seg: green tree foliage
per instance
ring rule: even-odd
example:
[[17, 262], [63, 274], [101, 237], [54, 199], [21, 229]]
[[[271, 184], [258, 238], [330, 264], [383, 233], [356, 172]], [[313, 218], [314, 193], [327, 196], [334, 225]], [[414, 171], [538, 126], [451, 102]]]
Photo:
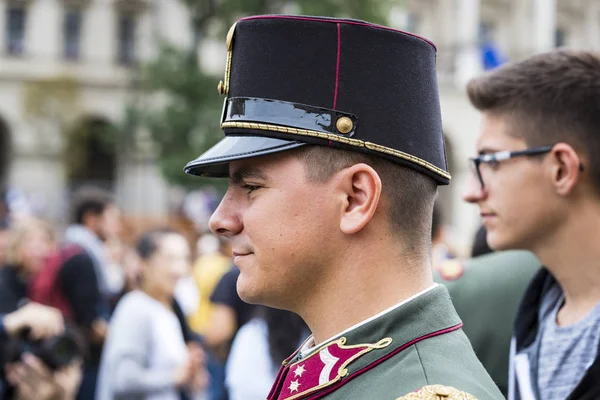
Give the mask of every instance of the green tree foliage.
[[294, 2], [287, 0], [182, 0], [188, 8], [195, 36], [195, 45], [186, 51], [165, 45], [156, 59], [141, 69], [140, 84], [145, 99], [151, 100], [134, 105], [136, 116], [135, 120], [141, 122], [149, 131], [157, 147], [161, 170], [168, 181], [190, 187], [206, 184], [206, 180], [189, 177], [182, 172], [183, 164], [199, 155], [223, 137], [218, 122], [224, 100], [217, 94], [216, 85], [221, 77], [208, 76], [199, 68], [195, 49], [210, 32], [224, 39], [225, 33], [234, 21], [243, 16], [270, 13], [295, 12], [310, 15], [324, 15], [362, 19], [377, 23], [385, 23], [390, 0], [305, 0]]
[[201, 72], [196, 65], [190, 63], [188, 54], [180, 49], [164, 46], [158, 58], [153, 62], [142, 68], [141, 81], [143, 91], [153, 96], [147, 96], [148, 101], [137, 109], [141, 111], [140, 120], [150, 132], [158, 153], [161, 170], [168, 181], [186, 186], [193, 186], [199, 183], [197, 179], [192, 179], [182, 172], [185, 163], [195, 158], [203, 151], [216, 143], [222, 136], [219, 126], [219, 118], [222, 101], [217, 93], [216, 86], [217, 79]]

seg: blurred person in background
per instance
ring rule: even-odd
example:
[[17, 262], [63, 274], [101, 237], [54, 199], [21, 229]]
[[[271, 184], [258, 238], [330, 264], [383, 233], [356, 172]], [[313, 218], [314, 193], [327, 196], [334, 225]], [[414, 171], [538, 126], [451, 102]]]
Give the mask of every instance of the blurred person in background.
[[15, 311], [29, 300], [29, 284], [45, 266], [49, 258], [56, 249], [56, 244], [53, 230], [46, 222], [36, 219], [22, 220], [12, 228], [9, 237], [7, 251], [7, 265], [0, 270], [0, 315]]
[[184, 330], [173, 306], [173, 302], [176, 286], [190, 264], [190, 251], [188, 243], [182, 235], [169, 230], [155, 230], [143, 234], [136, 247], [142, 264], [141, 287], [125, 295], [118, 304], [110, 323], [110, 328], [103, 352], [99, 382], [96, 394], [96, 400], [133, 399], [179, 400], [194, 395], [206, 384], [206, 375], [203, 368], [202, 353], [199, 347], [186, 343]]
[[506, 64], [469, 82], [467, 89], [470, 101], [482, 114], [481, 130], [477, 142], [477, 156], [471, 160], [473, 176], [464, 195], [465, 200], [478, 205], [487, 231], [487, 241], [492, 249], [524, 249], [533, 251], [543, 266], [532, 280], [524, 295], [514, 324], [509, 391], [509, 399], [596, 399], [600, 397], [600, 248], [600, 157], [600, 53], [559, 49]]
[[71, 251], [64, 258], [60, 272], [61, 289], [65, 292], [70, 307], [75, 315], [75, 320], [85, 333], [90, 352], [85, 362], [85, 372], [78, 396], [79, 400], [88, 400], [94, 395], [102, 347], [107, 332], [111, 298], [117, 294], [112, 291], [108, 280], [109, 261], [106, 256], [107, 252], [106, 241], [118, 237], [121, 229], [120, 211], [111, 193], [94, 187], [83, 187], [74, 194], [72, 210], [73, 224], [66, 229], [65, 235], [66, 249], [82, 248], [82, 251]]
[[513, 323], [522, 297], [530, 281], [540, 267], [540, 263], [534, 255], [527, 251], [501, 251], [464, 260], [456, 259], [444, 261], [434, 273], [434, 280], [446, 286], [449, 292], [454, 306], [463, 323], [463, 330], [471, 343], [477, 356], [505, 397], [508, 392], [509, 357]]
[[471, 257], [476, 257], [490, 253], [492, 253], [494, 250], [490, 248], [487, 239], [487, 231], [484, 225], [481, 225], [477, 231], [474, 237], [471, 249]]
[[0, 188], [0, 224], [4, 224], [8, 225], [9, 223], [9, 209], [7, 201], [7, 190], [4, 188]]
[[182, 272], [182, 276], [176, 287], [174, 297], [185, 315], [186, 323], [189, 318], [197, 313], [199, 306], [200, 298], [199, 289], [196, 283], [191, 263], [190, 263], [184, 272]]
[[208, 233], [203, 235], [198, 239], [197, 246], [197, 252], [198, 256], [193, 266], [193, 275], [200, 294], [199, 306], [196, 312], [189, 317], [189, 322], [192, 329], [200, 335], [204, 335], [209, 327], [213, 306], [210, 301], [210, 297], [223, 275], [231, 269], [232, 263], [231, 249], [229, 243], [212, 234]]
[[434, 269], [437, 269], [444, 261], [456, 258], [457, 254], [448, 243], [446, 236], [445, 221], [443, 212], [440, 204], [437, 201], [434, 205], [432, 221], [432, 264]]
[[114, 294], [108, 282], [109, 267], [110, 261], [107, 256], [110, 250], [106, 243], [117, 240], [121, 231], [121, 213], [111, 193], [95, 187], [84, 187], [75, 193], [73, 199], [72, 217], [74, 223], [65, 230], [65, 239], [67, 243], [80, 245], [90, 256], [97, 279], [97, 285], [102, 295], [107, 298]]
[[[62, 330], [63, 319], [58, 309], [51, 309], [35, 303], [28, 304], [31, 293], [31, 285], [46, 265], [49, 258], [55, 250], [54, 234], [52, 228], [46, 223], [37, 219], [26, 219], [20, 221], [14, 226], [9, 239], [8, 250], [8, 265], [0, 270], [0, 314], [8, 314], [3, 320], [3, 324], [6, 334], [14, 336], [21, 333], [27, 338], [34, 339], [58, 334]], [[50, 387], [53, 379], [49, 374], [47, 367], [43, 366], [37, 358], [32, 356], [27, 356], [27, 358], [10, 366], [3, 366], [2, 374], [3, 380], [9, 384], [4, 389], [5, 398], [11, 398], [18, 394], [24, 399], [37, 399], [35, 388], [42, 390], [42, 385]], [[80, 369], [79, 362], [75, 365], [60, 371], [59, 375], [73, 377], [74, 371]], [[32, 331], [28, 334], [20, 331], [26, 322], [35, 318], [40, 318], [33, 327], [31, 322], [27, 322], [27, 326]], [[69, 382], [69, 378], [63, 377]]]
[[[229, 315], [228, 311], [224, 311], [221, 306], [217, 306], [217, 314], [213, 323], [214, 305], [210, 298], [221, 279], [232, 267], [231, 249], [228, 242], [210, 233], [206, 233], [197, 240], [197, 252], [198, 256], [193, 267], [193, 275], [200, 295], [198, 308], [195, 313], [189, 316], [188, 320], [191, 328], [204, 338], [208, 335], [208, 341], [214, 349], [220, 347], [219, 343], [225, 342], [225, 339], [214, 338], [220, 329], [213, 324], [222, 324], [222, 319], [229, 319], [221, 315], [225, 313]], [[225, 370], [223, 350], [219, 352], [221, 356], [217, 355], [208, 347], [207, 356], [207, 368], [211, 377], [207, 392], [209, 400], [221, 400], [225, 398], [224, 378]], [[225, 326], [232, 326], [228, 322]]]
[[[310, 333], [304, 321], [297, 315], [291, 312], [267, 307], [262, 307], [257, 310], [259, 315], [240, 328], [233, 342], [227, 362], [226, 373], [226, 384], [230, 400], [264, 400], [268, 395], [282, 362], [300, 346], [302, 342]], [[252, 371], [251, 375], [247, 371]]]
[[8, 240], [10, 232], [8, 222], [4, 220], [0, 219], [0, 269], [4, 266], [6, 262], [8, 244]]
[[105, 242], [106, 271], [106, 281], [108, 289], [112, 296], [121, 292], [125, 283], [125, 275], [123, 266], [124, 258], [126, 254], [127, 248], [123, 242], [116, 236], [109, 239]]
[[[23, 353], [20, 360], [2, 365], [2, 379], [0, 383], [0, 399], [40, 400], [71, 400], [75, 398], [81, 377], [81, 371], [80, 360], [75, 360], [69, 364], [55, 371], [51, 370], [37, 357], [28, 353]], [[0, 357], [5, 360], [5, 347], [11, 339], [22, 336], [24, 330], [28, 330], [28, 339], [33, 340], [41, 340], [59, 335], [64, 331], [64, 321], [60, 310], [31, 302], [16, 310], [5, 315], [0, 315]]]
[[118, 303], [124, 295], [132, 291], [140, 288], [141, 284], [141, 279], [142, 267], [140, 258], [135, 249], [127, 246], [122, 257], [123, 281], [120, 293], [112, 297], [111, 302], [111, 315]]
[[210, 297], [210, 301], [212, 305], [212, 311], [208, 327], [203, 338], [205, 344], [215, 357], [215, 363], [212, 364], [215, 390], [213, 394], [218, 393], [219, 397], [214, 397], [210, 400], [226, 400], [228, 396], [225, 387], [225, 364], [228, 358], [231, 345], [239, 329], [252, 319], [258, 306], [243, 301], [237, 291], [237, 281], [240, 275], [239, 267], [233, 265], [221, 278]]

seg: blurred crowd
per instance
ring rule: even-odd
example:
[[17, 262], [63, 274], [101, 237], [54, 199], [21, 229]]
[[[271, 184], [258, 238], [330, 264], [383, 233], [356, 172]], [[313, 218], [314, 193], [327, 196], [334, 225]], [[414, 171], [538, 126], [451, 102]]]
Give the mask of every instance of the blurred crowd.
[[[237, 294], [236, 283], [240, 272], [232, 262], [231, 248], [228, 242], [209, 233], [199, 235], [191, 241], [190, 236], [169, 227], [152, 228], [138, 233], [133, 240], [123, 240], [123, 217], [111, 193], [98, 188], [86, 187], [73, 194], [71, 211], [72, 223], [63, 231], [32, 215], [14, 213], [2, 202], [0, 218], [0, 312], [2, 323], [0, 386], [2, 398], [35, 399], [194, 399], [211, 400], [262, 399], [269, 390], [281, 362], [297, 348], [310, 333], [301, 318], [293, 313], [244, 303]], [[435, 207], [432, 234], [435, 267], [459, 255], [446, 241], [441, 207]]]
[[123, 217], [111, 193], [95, 187], [85, 187], [73, 195], [71, 213], [72, 223], [62, 231], [36, 216], [11, 212], [4, 201], [0, 209], [0, 283], [1, 349], [0, 392], [5, 399], [185, 399], [210, 400], [264, 398], [275, 376], [276, 368], [310, 334], [303, 321], [294, 313], [246, 304], [239, 298], [235, 286], [240, 271], [233, 265], [230, 245], [209, 232], [191, 240], [189, 234], [167, 227], [157, 227], [138, 232], [132, 240], [123, 239]]

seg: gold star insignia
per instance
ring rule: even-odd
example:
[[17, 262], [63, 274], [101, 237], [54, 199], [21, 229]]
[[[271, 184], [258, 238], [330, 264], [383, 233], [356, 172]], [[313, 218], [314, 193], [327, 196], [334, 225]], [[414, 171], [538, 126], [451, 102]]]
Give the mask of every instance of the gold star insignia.
[[290, 385], [289, 389], [291, 393], [296, 392], [297, 392], [300, 385], [297, 379], [296, 381], [292, 381]]
[[294, 371], [295, 377], [302, 377], [302, 375], [305, 371], [305, 369], [303, 365], [299, 365]]

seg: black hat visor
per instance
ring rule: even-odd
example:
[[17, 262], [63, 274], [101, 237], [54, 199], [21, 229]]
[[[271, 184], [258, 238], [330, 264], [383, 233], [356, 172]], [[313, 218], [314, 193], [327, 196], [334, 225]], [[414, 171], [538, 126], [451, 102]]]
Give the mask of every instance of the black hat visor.
[[229, 162], [239, 160], [262, 156], [296, 148], [306, 145], [306, 143], [295, 141], [290, 141], [267, 137], [257, 136], [227, 136], [196, 159], [187, 164], [184, 171], [189, 174], [206, 177], [227, 177], [229, 173]]

